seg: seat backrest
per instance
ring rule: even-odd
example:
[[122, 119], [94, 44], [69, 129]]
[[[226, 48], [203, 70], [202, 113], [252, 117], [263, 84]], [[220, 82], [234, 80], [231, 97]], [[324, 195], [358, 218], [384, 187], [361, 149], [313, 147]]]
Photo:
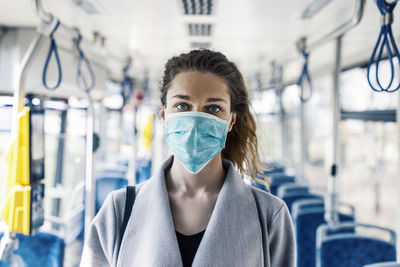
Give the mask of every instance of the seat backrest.
[[[317, 267], [352, 266], [362, 266], [373, 263], [388, 261], [394, 261], [396, 257], [395, 234], [392, 230], [372, 225], [343, 223], [337, 225], [333, 228], [326, 225], [321, 225], [317, 231]], [[354, 229], [354, 233], [346, 232], [346, 229]], [[373, 232], [375, 236], [370, 235]], [[379, 235], [375, 233], [380, 232]]]
[[294, 176], [290, 176], [283, 173], [274, 173], [268, 176], [270, 178], [271, 184], [270, 183], [271, 192], [272, 194], [277, 195], [278, 187], [286, 184], [290, 184], [295, 183], [295, 178]]
[[381, 263], [369, 264], [362, 267], [400, 267], [400, 263], [396, 262], [379, 262]]
[[278, 161], [269, 161], [265, 163], [264, 162], [265, 172], [265, 173], [282, 172], [284, 172], [285, 169], [282, 163]]
[[136, 182], [137, 184], [142, 182], [145, 181], [151, 177], [152, 161], [150, 160], [145, 159], [141, 159], [136, 161]]
[[[297, 258], [297, 267], [315, 267], [315, 258], [316, 236], [316, 232], [318, 227], [322, 224], [326, 223], [324, 217], [324, 208], [319, 207], [315, 207], [311, 208], [302, 210], [295, 215], [293, 212], [293, 216], [296, 235], [297, 255], [302, 255]], [[354, 222], [354, 216], [343, 214], [339, 214], [339, 218], [340, 222]]]
[[285, 172], [285, 168], [281, 166], [271, 166], [267, 165], [267, 170], [265, 171], [264, 172], [265, 175], [269, 175], [277, 173], [283, 173]]
[[322, 199], [303, 199], [295, 201], [292, 206], [292, 217], [295, 218], [300, 212], [313, 208], [318, 208], [323, 209], [325, 205], [324, 204], [324, 200]]
[[[296, 200], [292, 205], [292, 217], [294, 218], [300, 213], [304, 211], [308, 211], [308, 210], [317, 208], [324, 209], [325, 205], [323, 199], [299, 199], [301, 200]], [[338, 206], [338, 211], [342, 214], [346, 214], [354, 218], [355, 214], [355, 207], [349, 204], [340, 202]]]
[[251, 183], [251, 185], [257, 188], [267, 192], [270, 192], [266, 186], [262, 184], [254, 182], [254, 181], [249, 182]]
[[306, 199], [318, 199], [322, 200], [323, 198], [322, 196], [308, 193], [309, 194], [305, 194], [293, 195], [286, 197], [285, 195], [282, 199], [286, 204], [288, 208], [290, 213], [292, 213], [292, 209], [293, 203], [294, 203], [299, 200]]
[[100, 177], [96, 179], [96, 205], [95, 209], [96, 213], [98, 212], [105, 200], [109, 193], [113, 191], [114, 190], [120, 189], [128, 185], [128, 181], [126, 178], [122, 177]]
[[100, 171], [95, 173], [95, 175], [96, 179], [101, 178], [107, 177], [110, 178], [125, 178], [126, 176], [126, 171], [121, 169], [117, 169], [118, 168], [114, 169], [104, 169]]
[[[14, 253], [20, 257], [23, 261], [27, 267], [39, 266], [43, 266], [59, 267], [63, 266], [64, 255], [65, 245], [63, 240], [59, 237], [55, 235], [47, 233], [39, 232], [34, 235], [30, 236], [21, 234], [17, 234], [18, 242], [18, 247]], [[8, 266], [9, 264], [5, 262], [0, 262], [0, 266]], [[0, 239], [4, 235], [0, 232]]]
[[308, 186], [295, 183], [291, 183], [289, 184], [284, 184], [280, 186], [279, 187], [277, 191], [277, 196], [281, 198], [294, 195], [292, 196], [303, 194], [308, 194], [309, 192], [309, 188]]

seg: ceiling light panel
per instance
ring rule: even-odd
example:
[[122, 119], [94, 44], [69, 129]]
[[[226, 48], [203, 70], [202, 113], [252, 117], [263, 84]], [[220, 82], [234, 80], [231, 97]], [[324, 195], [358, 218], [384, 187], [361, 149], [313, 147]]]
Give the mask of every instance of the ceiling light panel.
[[183, 11], [185, 15], [212, 15], [213, 13], [213, 0], [181, 0], [182, 2], [183, 7]]
[[212, 32], [212, 24], [208, 23], [189, 23], [187, 24], [188, 28], [189, 36], [211, 36]]
[[206, 48], [206, 49], [211, 47], [211, 43], [207, 42], [191, 42], [191, 48], [195, 49], [199, 49]]

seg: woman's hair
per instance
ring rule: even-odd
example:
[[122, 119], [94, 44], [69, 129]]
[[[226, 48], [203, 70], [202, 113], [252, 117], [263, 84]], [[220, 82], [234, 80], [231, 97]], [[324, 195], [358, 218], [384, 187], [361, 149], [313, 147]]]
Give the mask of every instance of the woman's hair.
[[[193, 50], [188, 53], [173, 57], [166, 62], [164, 75], [160, 83], [161, 93], [161, 102], [163, 106], [166, 106], [167, 93], [172, 81], [176, 75], [182, 72], [192, 71], [207, 72], [211, 73], [225, 80], [229, 89], [231, 100], [231, 111], [237, 114], [236, 121], [232, 129], [228, 134], [225, 147], [222, 151], [222, 156], [235, 164], [241, 173], [249, 176], [258, 183], [269, 184], [268, 180], [264, 174], [259, 158], [258, 143], [256, 132], [256, 123], [249, 109], [250, 103], [247, 90], [242, 75], [234, 63], [229, 61], [226, 56], [219, 52], [215, 52], [207, 49]], [[257, 176], [264, 179], [255, 178]]]

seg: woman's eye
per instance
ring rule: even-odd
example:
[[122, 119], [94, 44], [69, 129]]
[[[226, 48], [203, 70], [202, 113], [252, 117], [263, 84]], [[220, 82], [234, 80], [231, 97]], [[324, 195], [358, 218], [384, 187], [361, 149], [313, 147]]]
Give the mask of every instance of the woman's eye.
[[215, 113], [219, 112], [221, 109], [217, 106], [211, 106], [208, 108], [210, 112]]
[[188, 105], [186, 104], [180, 104], [176, 105], [177, 109], [181, 111], [184, 111], [188, 109]]

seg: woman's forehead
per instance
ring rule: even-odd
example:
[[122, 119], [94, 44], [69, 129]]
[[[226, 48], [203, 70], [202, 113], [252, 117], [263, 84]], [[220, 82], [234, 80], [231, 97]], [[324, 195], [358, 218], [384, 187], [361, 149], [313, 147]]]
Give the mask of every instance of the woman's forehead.
[[221, 98], [225, 99], [230, 100], [229, 89], [224, 79], [214, 74], [207, 72], [189, 71], [187, 72], [182, 72], [176, 75], [172, 81], [167, 96], [168, 98], [172, 98], [177, 95], [186, 95], [192, 98]]

